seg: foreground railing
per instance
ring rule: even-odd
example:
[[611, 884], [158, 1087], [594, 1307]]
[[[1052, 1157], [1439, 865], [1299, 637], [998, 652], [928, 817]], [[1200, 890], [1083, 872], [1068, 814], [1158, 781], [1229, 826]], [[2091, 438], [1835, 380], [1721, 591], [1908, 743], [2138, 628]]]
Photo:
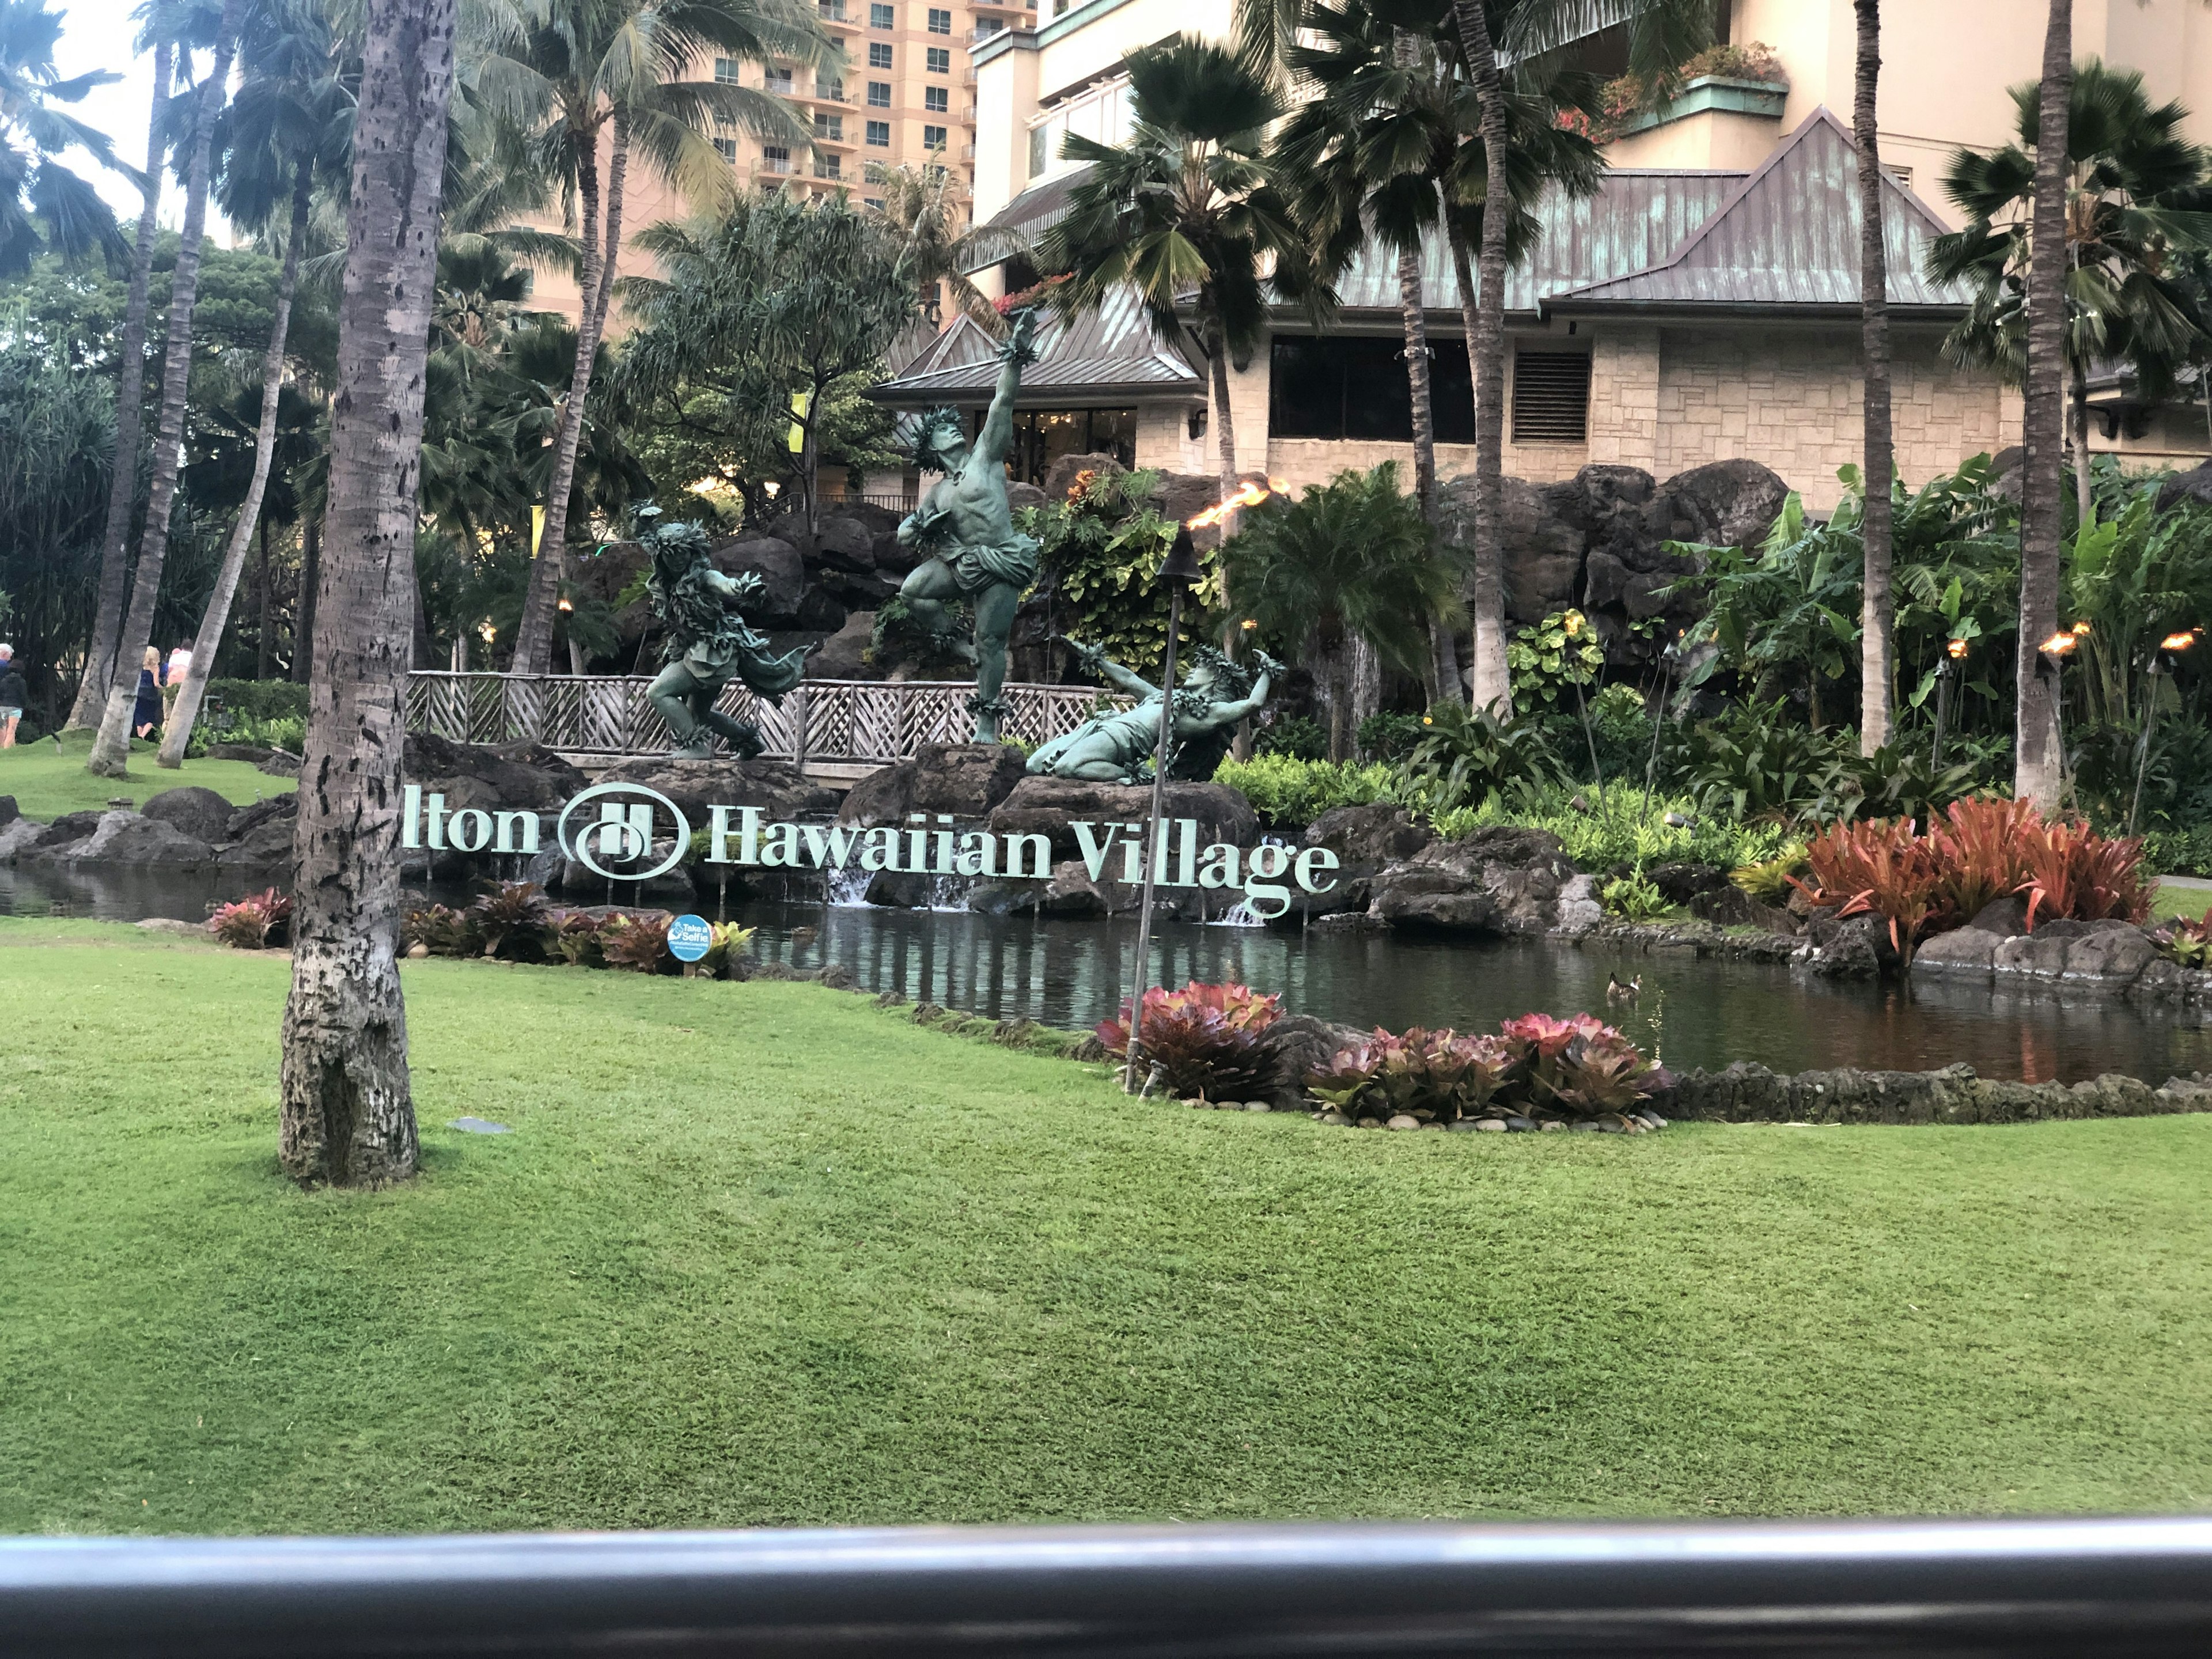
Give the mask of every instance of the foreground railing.
[[645, 1654], [1257, 1656], [1268, 1654], [2193, 1655], [2212, 1651], [2212, 1522], [2143, 1519], [2076, 1522], [1604, 1526], [1341, 1525], [922, 1529], [362, 1539], [27, 1539], [0, 1542], [0, 1650], [13, 1655]]
[[[568, 754], [608, 757], [665, 752], [673, 742], [666, 722], [646, 698], [647, 677], [538, 676], [418, 670], [409, 676], [405, 711], [407, 727], [464, 743], [489, 744], [532, 740]], [[759, 726], [770, 757], [800, 764], [841, 762], [887, 763], [908, 757], [922, 744], [965, 741], [973, 731], [970, 683], [809, 680], [770, 707], [733, 682], [717, 703], [723, 711]], [[1100, 694], [1089, 688], [1012, 683], [1003, 689], [1012, 711], [1002, 723], [1002, 734], [1033, 746], [1074, 729], [1100, 702]]]

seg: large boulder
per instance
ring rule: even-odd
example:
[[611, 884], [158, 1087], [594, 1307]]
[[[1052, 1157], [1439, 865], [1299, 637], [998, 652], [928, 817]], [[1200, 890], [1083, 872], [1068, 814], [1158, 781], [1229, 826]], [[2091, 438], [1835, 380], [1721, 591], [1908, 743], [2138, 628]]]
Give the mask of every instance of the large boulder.
[[281, 819], [286, 823], [289, 835], [290, 823], [296, 817], [299, 799], [295, 793], [289, 793], [268, 798], [233, 812], [228, 821], [221, 841], [235, 842], [246, 838], [265, 823]]
[[1395, 860], [1410, 858], [1431, 843], [1434, 832], [1413, 821], [1406, 808], [1389, 802], [1334, 808], [1324, 812], [1308, 827], [1301, 839], [1305, 847], [1325, 847], [1335, 854], [1345, 870], [1371, 870]]
[[813, 560], [819, 565], [851, 573], [872, 573], [876, 568], [873, 532], [857, 519], [842, 516], [825, 517], [813, 539]]
[[2180, 505], [2212, 506], [2212, 461], [2207, 461], [2191, 470], [2178, 473], [2161, 484], [2154, 501], [2154, 511], [2162, 514]]
[[1599, 920], [1590, 878], [1579, 874], [1556, 836], [1541, 830], [1495, 825], [1458, 841], [1434, 841], [1409, 859], [1388, 866], [1373, 878], [1371, 912], [1395, 928], [1468, 934], [1527, 936], [1557, 931], [1584, 932]]
[[849, 613], [842, 627], [829, 636], [808, 665], [808, 677], [814, 679], [849, 680], [879, 678], [878, 672], [866, 657], [872, 643], [876, 613], [872, 611], [856, 611]]
[[159, 793], [146, 802], [142, 811], [146, 818], [167, 823], [181, 833], [211, 845], [229, 839], [228, 825], [235, 808], [228, 799], [218, 793], [201, 787], [187, 786]]
[[1006, 744], [924, 744], [911, 758], [888, 766], [860, 781], [848, 794], [837, 815], [840, 822], [871, 826], [906, 824], [911, 813], [945, 814], [964, 819], [984, 818], [1014, 791], [1025, 777], [1023, 753]]
[[585, 774], [551, 750], [532, 742], [493, 746], [461, 744], [427, 732], [407, 732], [403, 747], [403, 771], [406, 782], [420, 785], [425, 794], [442, 793], [447, 809], [556, 811], [588, 784]]
[[47, 826], [42, 822], [19, 817], [0, 826], [0, 864], [13, 864], [21, 854], [32, 850]]
[[0, 827], [3, 827], [18, 820], [21, 815], [16, 799], [13, 794], [0, 795]]
[[[1509, 476], [1501, 482], [1499, 537], [1503, 552], [1506, 611], [1511, 620], [1528, 623], [1574, 602], [1589, 536], [1562, 511], [1554, 493]], [[1440, 536], [1448, 544], [1468, 550], [1474, 546], [1474, 478], [1470, 473], [1448, 481], [1437, 491], [1437, 520]]]
[[85, 810], [60, 815], [44, 826], [30, 843], [30, 847], [41, 851], [84, 840], [97, 830], [104, 815], [100, 810]]
[[2087, 988], [2124, 990], [2159, 956], [2158, 949], [2141, 928], [2123, 920], [2081, 921], [2063, 919], [2041, 923], [2033, 933], [2001, 940], [1990, 955], [1994, 974], [2058, 981]]
[[[1077, 857], [1079, 849], [1073, 825], [1081, 821], [1096, 824], [1101, 839], [1115, 825], [1140, 825], [1151, 812], [1151, 787], [1028, 776], [989, 814], [989, 830], [998, 835], [1042, 834], [1049, 838], [1055, 860]], [[1164, 793], [1164, 812], [1168, 818], [1196, 820], [1201, 846], [1218, 842], [1243, 847], [1253, 843], [1258, 834], [1258, 818], [1246, 799], [1235, 790], [1212, 783], [1170, 783]]]
[[1740, 458], [1711, 463], [1671, 477], [1659, 489], [1646, 525], [1654, 538], [1748, 548], [1762, 539], [1781, 511], [1790, 489], [1780, 476], [1754, 460]]
[[748, 619], [761, 628], [797, 626], [807, 586], [805, 562], [799, 548], [780, 537], [756, 536], [716, 544], [711, 553], [716, 567], [730, 576], [749, 572], [760, 577], [763, 592], [748, 609]]
[[70, 862], [178, 868], [192, 867], [213, 862], [215, 852], [207, 842], [182, 833], [170, 823], [125, 810], [112, 810], [103, 814], [90, 836], [47, 849], [46, 856]]
[[293, 859], [296, 813], [270, 813], [246, 820], [244, 829], [217, 852], [216, 861], [222, 866], [275, 872], [289, 869]]
[[1079, 475], [1086, 471], [1112, 475], [1125, 471], [1115, 457], [1103, 452], [1063, 453], [1048, 466], [1042, 488], [1048, 501], [1063, 501], [1068, 499]]
[[654, 789], [676, 804], [695, 832], [708, 826], [711, 805], [758, 807], [769, 822], [830, 817], [838, 804], [834, 791], [811, 781], [788, 763], [770, 760], [702, 759], [659, 757], [629, 759], [600, 774], [599, 783], [634, 783]]

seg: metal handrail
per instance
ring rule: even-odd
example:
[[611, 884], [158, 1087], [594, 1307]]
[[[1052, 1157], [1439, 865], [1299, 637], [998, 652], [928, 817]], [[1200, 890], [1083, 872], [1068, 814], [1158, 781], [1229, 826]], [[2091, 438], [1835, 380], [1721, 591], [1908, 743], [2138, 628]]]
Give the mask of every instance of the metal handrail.
[[21, 1539], [0, 1542], [0, 1644], [11, 1654], [233, 1655], [595, 1652], [962, 1655], [1553, 1654], [2202, 1654], [2212, 1642], [2212, 1520], [2124, 1519], [1686, 1525], [1323, 1525], [878, 1529], [368, 1539]]
[[[666, 722], [645, 696], [652, 680], [647, 676], [520, 675], [491, 672], [418, 670], [409, 675], [404, 708], [406, 728], [475, 745], [533, 742], [569, 755], [617, 757], [666, 752], [672, 741]], [[805, 680], [775, 705], [762, 702], [739, 684], [726, 686], [717, 704], [722, 711], [759, 727], [769, 758], [793, 762], [890, 763], [909, 757], [921, 744], [965, 742], [974, 727], [972, 682]], [[1001, 721], [1002, 735], [1035, 746], [1073, 730], [1100, 706], [1121, 707], [1127, 699], [1086, 687], [1010, 683], [1002, 689], [1012, 712]]]

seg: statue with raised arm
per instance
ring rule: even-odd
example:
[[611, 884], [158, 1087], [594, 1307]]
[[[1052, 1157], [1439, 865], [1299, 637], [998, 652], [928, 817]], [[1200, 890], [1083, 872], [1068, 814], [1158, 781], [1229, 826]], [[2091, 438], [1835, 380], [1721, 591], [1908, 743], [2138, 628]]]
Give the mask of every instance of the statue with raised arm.
[[695, 522], [665, 521], [659, 508], [648, 504], [637, 509], [640, 542], [652, 558], [647, 592], [665, 631], [662, 671], [647, 689], [647, 699], [665, 718], [679, 746], [672, 752], [682, 758], [709, 757], [716, 734], [726, 739], [739, 759], [751, 759], [765, 747], [757, 727], [718, 711], [715, 704], [727, 680], [736, 677], [757, 696], [775, 703], [800, 682], [811, 647], [781, 654], [770, 652], [768, 640], [746, 623], [741, 610], [763, 592], [760, 578], [749, 571], [732, 578], [714, 568], [705, 531]]
[[[1098, 782], [1142, 783], [1150, 781], [1160, 724], [1162, 690], [1106, 657], [1099, 647], [1068, 641], [1082, 666], [1139, 699], [1134, 707], [1094, 716], [1076, 730], [1039, 747], [1026, 762], [1030, 774]], [[1230, 748], [1237, 724], [1265, 706], [1273, 678], [1281, 678], [1281, 665], [1257, 653], [1250, 665], [1231, 661], [1210, 646], [1194, 648], [1175, 696], [1168, 775], [1176, 781], [1209, 781]]]
[[[915, 442], [919, 469], [942, 474], [896, 532], [900, 543], [930, 555], [904, 581], [899, 596], [918, 623], [945, 649], [976, 667], [976, 690], [969, 705], [975, 718], [975, 742], [996, 743], [1007, 706], [1000, 694], [1006, 675], [1008, 639], [1022, 595], [1038, 575], [1039, 543], [1012, 526], [1005, 463], [1012, 445], [1014, 409], [1023, 367], [1035, 360], [1036, 313], [1026, 309], [1017, 313], [1010, 337], [1000, 347], [1003, 368], [982, 428], [971, 447], [959, 411], [945, 407], [924, 413]], [[957, 636], [949, 608], [964, 598], [974, 612], [973, 641]]]

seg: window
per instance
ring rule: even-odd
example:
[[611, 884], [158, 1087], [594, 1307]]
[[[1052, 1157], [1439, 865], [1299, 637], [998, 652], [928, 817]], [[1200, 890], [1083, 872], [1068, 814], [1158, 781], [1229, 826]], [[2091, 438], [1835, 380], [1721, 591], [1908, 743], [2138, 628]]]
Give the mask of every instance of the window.
[[842, 141], [842, 115], [817, 112], [814, 117], [814, 131], [817, 137], [835, 141]]
[[927, 29], [928, 33], [942, 35], [949, 35], [951, 32], [951, 11], [948, 9], [929, 8], [927, 15]]
[[763, 151], [763, 164], [765, 171], [779, 173], [787, 173], [792, 170], [789, 149], [785, 146], [764, 145]]
[[726, 84], [738, 84], [741, 78], [738, 60], [725, 57], [717, 57], [714, 60], [714, 76], [716, 82]]
[[770, 67], [764, 70], [763, 86], [769, 92], [787, 96], [793, 91], [793, 76], [792, 69]]
[[815, 177], [836, 180], [842, 176], [842, 158], [835, 154], [816, 159], [814, 166]]
[[949, 112], [949, 92], [947, 88], [937, 87], [928, 87], [924, 89], [925, 110], [940, 114]]
[[943, 125], [926, 125], [922, 129], [923, 145], [926, 149], [942, 149], [947, 145], [947, 129]]
[[893, 66], [893, 47], [888, 43], [870, 43], [867, 51], [868, 67], [872, 70], [890, 70]]
[[842, 22], [847, 21], [845, 0], [817, 0], [818, 14], [825, 20]]
[[1586, 442], [1591, 361], [1585, 353], [1522, 350], [1515, 355], [1511, 408], [1512, 441], [1517, 442]]
[[1047, 130], [1042, 127], [1030, 129], [1028, 137], [1028, 176], [1034, 179], [1043, 172], [1047, 164]]
[[[1269, 428], [1271, 437], [1412, 441], [1410, 390], [1400, 339], [1382, 337], [1278, 335], [1272, 343]], [[1467, 355], [1455, 343], [1440, 340], [1430, 366], [1435, 435], [1438, 442], [1472, 443], [1475, 434], [1472, 390]]]
[[926, 71], [933, 75], [949, 76], [951, 66], [949, 48], [927, 48], [926, 52]]
[[890, 126], [887, 121], [868, 120], [866, 124], [866, 143], [872, 147], [888, 148], [890, 143]]
[[883, 210], [884, 204], [884, 199], [879, 198], [864, 197], [863, 201], [865, 206], [879, 211]]
[[891, 106], [891, 88], [890, 82], [870, 81], [866, 87], [866, 105], [871, 107], [889, 109]]
[[842, 102], [847, 100], [842, 78], [825, 79], [817, 76], [815, 83], [815, 97], [821, 99]]
[[869, 9], [871, 27], [880, 30], [892, 30], [895, 27], [895, 10], [891, 3], [871, 3]]
[[713, 140], [714, 147], [725, 161], [733, 164], [737, 161], [737, 146], [735, 139], [718, 137]]

